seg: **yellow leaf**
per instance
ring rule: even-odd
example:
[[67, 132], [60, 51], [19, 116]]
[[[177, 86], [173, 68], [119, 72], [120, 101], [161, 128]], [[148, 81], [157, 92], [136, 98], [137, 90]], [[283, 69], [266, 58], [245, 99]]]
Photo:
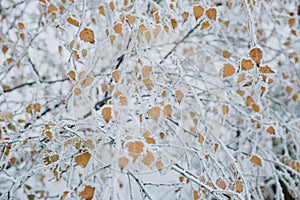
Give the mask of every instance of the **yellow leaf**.
[[163, 112], [165, 116], [171, 118], [172, 116], [172, 105], [168, 104], [169, 105], [164, 106]]
[[68, 17], [67, 20], [67, 22], [73, 25], [78, 27], [79, 26], [79, 22], [77, 20], [70, 17]]
[[206, 16], [210, 19], [212, 20], [216, 20], [216, 9], [214, 8], [209, 8], [206, 12]]
[[120, 168], [123, 169], [128, 165], [129, 161], [126, 157], [120, 157], [118, 161], [119, 165]]
[[261, 160], [258, 156], [252, 155], [251, 159], [249, 160], [254, 164], [260, 166], [262, 166]]
[[177, 26], [177, 21], [175, 19], [171, 19], [171, 24], [174, 30]]
[[9, 120], [13, 118], [13, 114], [10, 112], [0, 112], [0, 121], [3, 120]]
[[243, 59], [241, 64], [242, 66], [242, 70], [249, 70], [253, 68], [254, 66], [254, 65], [251, 60]]
[[151, 79], [149, 77], [144, 79], [143, 78], [143, 82], [146, 87], [149, 91], [151, 91], [153, 87], [153, 83]]
[[85, 42], [93, 43], [95, 42], [94, 38], [94, 34], [93, 30], [92, 30], [88, 28], [84, 28], [80, 33], [80, 35], [79, 35], [81, 40], [83, 40]]
[[110, 120], [112, 116], [111, 115], [111, 108], [109, 107], [104, 107], [102, 110], [102, 116], [106, 123], [108, 123]]
[[70, 79], [75, 80], [75, 72], [73, 71], [69, 71], [67, 75], [70, 77], [68, 78], [72, 78]]
[[144, 145], [141, 141], [137, 141], [133, 142], [129, 142], [127, 145], [129, 153], [129, 155], [133, 157], [135, 159], [140, 156], [141, 152], [143, 151]]
[[85, 186], [84, 190], [79, 193], [79, 196], [83, 199], [88, 200], [92, 200], [92, 199], [94, 195], [95, 188], [90, 186]]
[[196, 200], [200, 199], [200, 196], [198, 191], [196, 190], [194, 190], [193, 195], [194, 196], [194, 200]]
[[118, 70], [114, 70], [112, 73], [112, 76], [115, 82], [118, 83], [118, 82], [120, 78], [120, 70], [116, 69]]
[[227, 63], [228, 64], [224, 64], [223, 74], [223, 78], [225, 78], [225, 77], [233, 75], [235, 73], [235, 69], [232, 65]]
[[198, 19], [203, 15], [204, 11], [203, 7], [202, 7], [199, 5], [195, 6], [194, 5], [193, 10], [194, 16], [196, 20]]
[[74, 89], [74, 94], [77, 95], [81, 94], [81, 89], [77, 87], [75, 88]]
[[151, 39], [151, 35], [150, 31], [146, 31], [145, 33], [144, 31], [144, 35], [148, 43], [149, 43], [150, 39]]
[[231, 53], [229, 51], [225, 50], [222, 52], [222, 56], [225, 58], [229, 58], [231, 55]]
[[226, 189], [226, 185], [225, 181], [221, 178], [218, 178], [216, 182], [216, 185], [224, 190]]
[[154, 154], [153, 156], [152, 152], [148, 151], [147, 152], [142, 161], [145, 165], [149, 166], [154, 160]]
[[262, 50], [259, 48], [255, 48], [251, 49], [249, 54], [253, 61], [254, 59], [255, 63], [259, 65], [262, 58], [263, 54]]
[[34, 105], [33, 103], [33, 107], [35, 111], [36, 112], [40, 112], [41, 104], [39, 103], [35, 103]]
[[147, 113], [149, 117], [156, 121], [157, 121], [160, 115], [160, 109], [157, 105], [156, 107], [153, 107], [149, 109]]
[[175, 95], [177, 99], [179, 102], [179, 103], [183, 100], [184, 96], [184, 93], [180, 90], [176, 90], [175, 93]]
[[91, 155], [89, 152], [85, 152], [83, 153], [82, 153], [76, 156], [74, 161], [75, 161], [76, 164], [84, 168], [86, 167], [90, 159]]
[[228, 114], [229, 110], [229, 109], [228, 105], [222, 105], [222, 110], [224, 115]]

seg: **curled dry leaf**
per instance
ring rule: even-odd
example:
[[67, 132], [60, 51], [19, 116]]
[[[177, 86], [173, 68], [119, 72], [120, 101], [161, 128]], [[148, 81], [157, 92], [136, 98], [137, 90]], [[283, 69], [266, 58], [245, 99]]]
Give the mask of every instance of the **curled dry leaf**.
[[143, 151], [144, 145], [141, 141], [136, 141], [134, 142], [130, 142], [127, 144], [129, 155], [131, 156], [135, 159], [140, 156], [141, 152]]
[[201, 18], [204, 12], [204, 8], [202, 6], [198, 5], [196, 6], [194, 6], [193, 9], [194, 16], [196, 20], [200, 18], [200, 16]]
[[235, 73], [235, 69], [232, 65], [227, 63], [228, 64], [224, 64], [223, 73], [223, 78], [225, 78], [225, 77], [233, 75]]
[[149, 117], [156, 121], [157, 121], [160, 115], [160, 108], [157, 106], [150, 108], [147, 113]]
[[91, 154], [89, 152], [86, 152], [82, 153], [76, 156], [74, 160], [76, 164], [84, 168], [86, 167], [91, 157]]
[[254, 155], [252, 155], [250, 161], [254, 164], [260, 166], [262, 166], [261, 160], [258, 156]]
[[129, 161], [129, 159], [125, 157], [120, 157], [118, 160], [119, 167], [122, 169], [123, 169], [128, 165]]
[[93, 43], [95, 42], [94, 38], [94, 34], [93, 30], [92, 30], [88, 28], [84, 28], [80, 33], [79, 35], [80, 39], [84, 41], [85, 42]]
[[259, 65], [261, 61], [263, 54], [262, 50], [259, 48], [255, 48], [251, 49], [249, 54], [253, 61], [254, 59], [255, 63]]
[[104, 122], [108, 123], [112, 117], [111, 112], [111, 108], [109, 107], [104, 107], [102, 110], [102, 118], [106, 121]]
[[79, 196], [83, 199], [87, 200], [91, 200], [93, 198], [94, 194], [95, 188], [90, 186], [85, 186], [84, 190], [79, 193]]

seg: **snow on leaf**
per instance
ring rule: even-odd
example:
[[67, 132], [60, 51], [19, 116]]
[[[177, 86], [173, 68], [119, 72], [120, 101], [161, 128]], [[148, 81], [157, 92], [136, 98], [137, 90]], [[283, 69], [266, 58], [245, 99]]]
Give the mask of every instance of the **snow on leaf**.
[[75, 87], [73, 91], [75, 95], [77, 95], [81, 94], [81, 89], [77, 87], [76, 88]]
[[198, 19], [203, 15], [204, 11], [203, 7], [202, 7], [199, 5], [195, 6], [194, 5], [193, 10], [194, 16], [196, 20]]
[[144, 66], [142, 69], [142, 74], [143, 78], [145, 78], [149, 77], [152, 71], [152, 66]]
[[13, 114], [10, 112], [0, 112], [0, 121], [9, 120], [13, 118]]
[[186, 12], [186, 11], [182, 13], [183, 22], [186, 22], [187, 21], [189, 16], [189, 12]]
[[93, 30], [92, 30], [88, 28], [84, 28], [80, 33], [79, 35], [80, 39], [84, 41], [85, 42], [93, 43], [95, 42], [94, 38], [94, 34]]
[[102, 110], [102, 117], [105, 121], [107, 124], [109, 122], [112, 116], [111, 113], [111, 108], [109, 107], [104, 107]]
[[225, 181], [221, 178], [218, 178], [216, 181], [216, 185], [220, 188], [222, 188], [224, 191], [226, 189], [226, 185]]
[[253, 61], [254, 59], [255, 63], [259, 65], [262, 58], [263, 54], [262, 50], [259, 48], [255, 48], [251, 49], [249, 54]]
[[158, 160], [155, 164], [158, 170], [161, 171], [162, 170], [164, 165], [163, 164], [161, 160]]
[[90, 76], [87, 77], [87, 78], [83, 80], [82, 85], [83, 87], [87, 87], [88, 86], [93, 82], [94, 78]]
[[136, 141], [134, 142], [130, 142], [127, 144], [129, 155], [131, 156], [135, 159], [140, 156], [141, 152], [143, 151], [144, 145], [141, 141]]
[[258, 156], [254, 155], [252, 155], [250, 161], [254, 164], [260, 166], [262, 166], [261, 160]]
[[223, 78], [225, 78], [225, 77], [233, 75], [235, 73], [235, 69], [231, 64], [227, 63], [228, 64], [224, 64], [223, 73]]
[[254, 65], [251, 60], [243, 59], [241, 64], [242, 68], [242, 70], [249, 70], [253, 68], [254, 66]]
[[79, 26], [79, 22], [77, 20], [70, 17], [68, 17], [67, 20], [67, 22], [73, 25], [78, 27]]
[[142, 161], [145, 165], [149, 166], [154, 160], [154, 155], [151, 153], [153, 152], [147, 151], [145, 156], [144, 157]]
[[150, 108], [147, 113], [149, 117], [156, 121], [156, 123], [160, 115], [160, 108], [157, 106]]
[[252, 110], [255, 112], [259, 112], [260, 108], [259, 105], [258, 105], [255, 103], [253, 103], [252, 106]]
[[120, 157], [118, 160], [119, 167], [122, 169], [123, 169], [127, 166], [129, 162], [128, 158], [124, 157]]
[[216, 20], [216, 9], [214, 8], [209, 8], [206, 12], [206, 16], [210, 19], [212, 20]]
[[79, 195], [81, 198], [87, 200], [91, 200], [93, 198], [95, 189], [96, 188], [86, 185], [83, 191], [80, 192]]
[[149, 77], [144, 79], [143, 78], [143, 82], [146, 87], [149, 91], [151, 91], [153, 87], [153, 83], [151, 79]]
[[84, 168], [86, 167], [91, 157], [91, 154], [89, 152], [86, 152], [82, 153], [76, 156], [74, 160], [76, 164]]

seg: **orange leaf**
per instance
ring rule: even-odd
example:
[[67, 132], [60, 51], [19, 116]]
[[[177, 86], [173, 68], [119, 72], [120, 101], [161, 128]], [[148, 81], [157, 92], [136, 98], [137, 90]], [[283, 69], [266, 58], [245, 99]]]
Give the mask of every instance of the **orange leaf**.
[[20, 22], [18, 24], [18, 28], [21, 30], [25, 28], [24, 24]]
[[210, 19], [212, 20], [216, 20], [216, 9], [214, 8], [209, 8], [206, 12], [206, 16]]
[[274, 71], [267, 65], [264, 67], [260, 67], [260, 69], [259, 69], [261, 73], [267, 74], [268, 73], [274, 73]]
[[252, 49], [251, 49], [249, 54], [251, 58], [255, 61], [255, 63], [259, 65], [262, 58], [263, 53], [261, 49], [259, 48], [254, 48]]
[[100, 5], [102, 6], [99, 6], [99, 13], [104, 16], [105, 16], [105, 13], [104, 6]]
[[67, 22], [73, 25], [78, 27], [79, 26], [79, 22], [77, 20], [70, 17], [68, 17], [67, 20]]
[[247, 96], [246, 101], [246, 106], [250, 106], [250, 104], [254, 102], [253, 98], [251, 96]]
[[81, 94], [81, 89], [77, 87], [75, 88], [74, 89], [74, 94], [77, 95]]
[[129, 13], [126, 17], [129, 24], [133, 24], [135, 21], [135, 16], [134, 16], [130, 14]]
[[147, 113], [149, 117], [156, 121], [157, 121], [159, 116], [160, 116], [160, 109], [157, 105], [156, 107], [153, 107], [149, 109]]
[[258, 107], [260, 106], [254, 103], [252, 105], [252, 110], [256, 112], [259, 112], [260, 108]]
[[267, 132], [270, 134], [275, 134], [275, 128], [274, 130], [273, 126], [271, 126], [267, 128]]
[[204, 11], [203, 6], [202, 8], [199, 4], [198, 6], [194, 6], [193, 9], [194, 16], [196, 19], [197, 20], [198, 19], [203, 15]]
[[224, 115], [228, 114], [229, 110], [229, 109], [228, 105], [222, 105], [222, 110]]
[[151, 35], [150, 31], [146, 31], [145, 33], [144, 31], [144, 35], [148, 43], [149, 43], [150, 39], [151, 39]]
[[113, 12], [115, 8], [115, 6], [113, 1], [112, 0], [109, 4], [109, 8], [110, 7]]
[[163, 164], [161, 160], [160, 160], [156, 162], [156, 166], [159, 171], [161, 171], [163, 167]]
[[75, 159], [75, 163], [80, 166], [84, 168], [86, 167], [90, 159], [91, 155], [89, 152], [85, 152], [83, 153], [82, 153], [76, 156]]
[[102, 116], [106, 123], [108, 123], [112, 117], [111, 114], [111, 108], [109, 107], [104, 107], [102, 110]]
[[229, 58], [231, 55], [231, 53], [229, 51], [225, 50], [222, 52], [222, 56], [225, 58]]
[[261, 166], [262, 166], [261, 160], [258, 156], [252, 155], [251, 159], [249, 160], [256, 165]]
[[120, 157], [118, 161], [120, 169], [121, 168], [122, 169], [128, 165], [129, 161], [126, 157]]
[[90, 186], [85, 186], [84, 190], [79, 193], [79, 196], [83, 199], [87, 200], [91, 200], [93, 198], [94, 194], [95, 188]]
[[194, 190], [193, 195], [193, 199], [196, 200], [200, 199], [200, 196], [198, 191], [196, 190]]
[[177, 21], [175, 19], [171, 19], [171, 23], [174, 30], [177, 26]]
[[201, 30], [203, 30], [209, 27], [210, 27], [210, 23], [207, 21], [206, 21], [202, 23], [201, 26]]
[[225, 190], [226, 186], [226, 185], [225, 181], [221, 178], [218, 178], [216, 182], [216, 185], [224, 190]]
[[169, 105], [164, 106], [163, 112], [165, 116], [171, 118], [172, 116], [172, 105], [168, 104]]
[[92, 82], [93, 82], [94, 78], [90, 76], [89, 76], [82, 82], [82, 86], [85, 87], [89, 86]]
[[223, 74], [223, 78], [225, 78], [225, 77], [233, 75], [235, 73], [235, 69], [232, 65], [227, 63], [228, 64], [224, 64]]
[[153, 156], [152, 152], [148, 151], [147, 152], [142, 161], [145, 165], [149, 166], [154, 160], [154, 156]]
[[251, 60], [243, 59], [242, 62], [242, 70], [249, 70], [253, 68], [254, 66], [254, 65]]
[[189, 12], [183, 12], [182, 14], [183, 22], [186, 22], [189, 16]]
[[115, 82], [117, 83], [119, 81], [120, 77], [120, 70], [115, 70], [112, 72], [112, 76]]
[[123, 35], [122, 32], [122, 24], [120, 23], [116, 23], [114, 26], [114, 31], [121, 36]]
[[140, 155], [143, 150], [144, 146], [144, 145], [141, 141], [137, 141], [135, 142], [129, 142], [127, 145], [130, 156], [131, 156], [135, 159]]
[[242, 181], [238, 180], [236, 182], [236, 191], [237, 193], [241, 193], [243, 190], [243, 185]]
[[179, 103], [183, 100], [184, 96], [184, 93], [180, 90], [176, 90], [175, 93], [175, 95], [177, 99], [179, 102]]
[[93, 43], [95, 42], [94, 38], [94, 34], [93, 30], [92, 30], [88, 28], [83, 28], [85, 29], [81, 31], [79, 36], [81, 37], [79, 38], [85, 42]]

